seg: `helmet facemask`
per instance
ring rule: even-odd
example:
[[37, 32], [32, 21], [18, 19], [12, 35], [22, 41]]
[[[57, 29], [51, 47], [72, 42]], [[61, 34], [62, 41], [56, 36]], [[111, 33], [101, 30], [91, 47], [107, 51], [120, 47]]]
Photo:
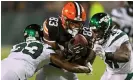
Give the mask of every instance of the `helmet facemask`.
[[[109, 38], [110, 33], [111, 33], [113, 28], [112, 25], [112, 20], [107, 14], [106, 16], [105, 13], [99, 13], [97, 16], [97, 14], [93, 16], [95, 17], [91, 19], [93, 20], [90, 21], [90, 26], [91, 30], [95, 33], [96, 37], [96, 41], [100, 42], [99, 43], [99, 44], [103, 44], [107, 39], [108, 38]], [[102, 16], [100, 19], [99, 16], [100, 14], [103, 15], [105, 16]]]
[[86, 19], [86, 13], [84, 9], [81, 4], [80, 4], [76, 2], [67, 2], [69, 3], [65, 4], [62, 10], [61, 18], [62, 24], [64, 28], [65, 29], [66, 29], [68, 33], [69, 33], [74, 37], [79, 31], [83, 26], [84, 23]]
[[82, 21], [76, 21], [68, 19], [65, 21], [65, 23], [66, 29], [68, 33], [72, 35], [73, 38], [76, 34], [78, 34], [78, 33], [82, 28], [84, 24]]

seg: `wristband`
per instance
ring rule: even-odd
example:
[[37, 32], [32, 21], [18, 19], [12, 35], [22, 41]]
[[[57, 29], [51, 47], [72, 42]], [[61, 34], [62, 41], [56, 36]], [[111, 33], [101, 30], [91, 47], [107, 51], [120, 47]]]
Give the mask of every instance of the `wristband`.
[[106, 59], [109, 60], [113, 60], [114, 58], [114, 54], [111, 52], [106, 52], [105, 55]]

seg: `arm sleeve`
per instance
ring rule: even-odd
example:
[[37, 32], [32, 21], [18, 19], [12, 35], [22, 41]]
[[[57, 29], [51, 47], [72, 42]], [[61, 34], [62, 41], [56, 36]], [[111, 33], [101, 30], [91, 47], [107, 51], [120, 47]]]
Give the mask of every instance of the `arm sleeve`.
[[58, 26], [53, 25], [56, 24], [58, 24], [58, 21], [50, 20], [51, 17], [50, 17], [46, 19], [46, 23], [45, 21], [43, 25], [44, 29], [45, 31], [46, 29], [47, 34], [48, 34], [51, 41], [56, 41], [56, 39], [58, 35]]
[[51, 52], [52, 53], [56, 53], [55, 52], [50, 45], [46, 44], [44, 44], [43, 54], [44, 58], [49, 59], [50, 57]]

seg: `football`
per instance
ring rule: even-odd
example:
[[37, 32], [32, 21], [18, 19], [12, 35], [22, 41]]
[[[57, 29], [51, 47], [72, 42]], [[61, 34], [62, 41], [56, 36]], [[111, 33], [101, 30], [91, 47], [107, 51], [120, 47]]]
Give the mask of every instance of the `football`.
[[86, 38], [81, 34], [77, 34], [74, 38], [74, 40], [73, 44], [78, 44], [79, 43], [83, 45], [88, 45], [88, 42]]
[[[74, 57], [69, 60], [69, 62], [75, 63], [80, 65], [85, 66], [86, 64], [87, 62], [88, 64], [88, 58], [91, 52], [91, 49], [87, 47], [88, 45], [88, 40], [85, 38], [87, 37], [85, 37], [81, 34], [77, 34], [70, 42], [71, 45], [75, 45], [81, 43], [79, 44], [83, 45], [84, 49], [83, 50], [85, 51], [82, 51], [74, 56]], [[72, 46], [68, 46], [69, 48]]]

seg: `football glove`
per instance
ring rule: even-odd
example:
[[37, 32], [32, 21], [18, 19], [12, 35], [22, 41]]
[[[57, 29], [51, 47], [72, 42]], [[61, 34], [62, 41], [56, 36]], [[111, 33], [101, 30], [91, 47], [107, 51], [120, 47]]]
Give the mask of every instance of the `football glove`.
[[94, 44], [94, 48], [93, 49], [96, 54], [97, 55], [101, 57], [101, 59], [105, 59], [105, 52], [102, 46], [98, 44]]
[[73, 41], [73, 39], [69, 41], [67, 45], [67, 46], [64, 51], [66, 59], [67, 60], [71, 62], [72, 62], [81, 58], [81, 57], [86, 55], [87, 53], [87, 47], [80, 44], [81, 43], [77, 44], [73, 44], [74, 39]]
[[71, 54], [71, 58], [69, 55], [69, 60], [73, 62], [74, 61], [79, 59], [83, 57], [81, 56], [84, 56], [87, 52], [87, 48], [86, 47], [79, 44], [75, 44], [77, 45], [74, 45], [68, 48], [68, 52], [70, 56]]
[[93, 75], [92, 74], [93, 69], [91, 64], [90, 63], [89, 61], [86, 65], [90, 70], [92, 72], [88, 73], [85, 74], [89, 75]]

